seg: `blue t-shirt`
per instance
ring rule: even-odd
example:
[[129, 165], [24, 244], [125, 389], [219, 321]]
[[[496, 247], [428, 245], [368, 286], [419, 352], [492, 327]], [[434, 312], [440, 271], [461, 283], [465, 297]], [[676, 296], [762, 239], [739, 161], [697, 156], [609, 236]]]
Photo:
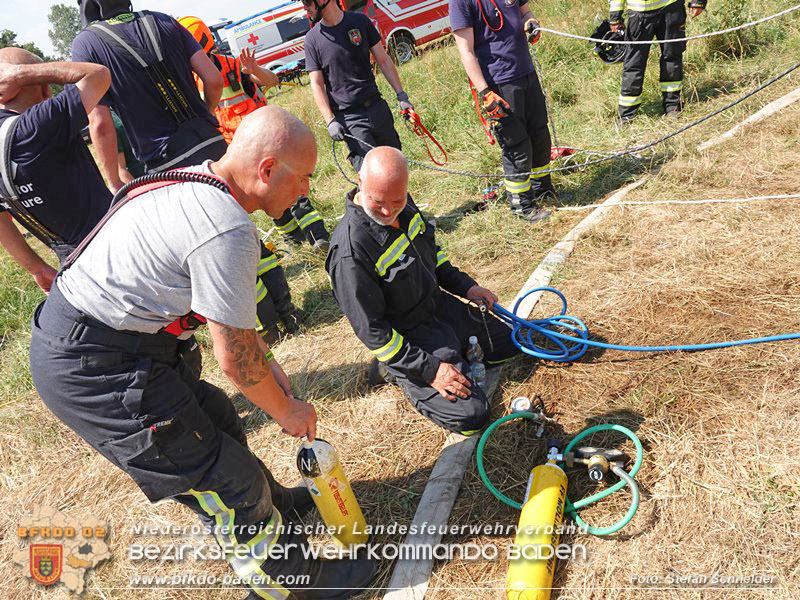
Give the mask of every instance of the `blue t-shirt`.
[[335, 111], [345, 110], [361, 105], [379, 96], [379, 91], [372, 71], [370, 59], [370, 49], [382, 40], [380, 35], [368, 17], [364, 13], [344, 12], [342, 21], [334, 27], [328, 27], [319, 22], [305, 35], [306, 72], [322, 70], [331, 109]]
[[[527, 4], [527, 0], [494, 0], [494, 4], [489, 0], [449, 0], [449, 11], [452, 31], [467, 28], [474, 28], [474, 49], [484, 77], [489, 85], [497, 85], [527, 76], [534, 72], [534, 66], [530, 54], [520, 12], [520, 6]], [[503, 27], [498, 31], [492, 31], [486, 21], [495, 29], [501, 24], [498, 11], [503, 15]], [[483, 17], [478, 6], [479, 1], [483, 9]]]
[[[108, 106], [112, 106], [123, 121], [124, 128], [136, 156], [141, 162], [148, 162], [161, 156], [169, 139], [178, 130], [177, 122], [170, 113], [148, 74], [128, 52], [110, 44], [95, 31], [84, 29], [75, 38], [72, 45], [72, 60], [76, 62], [88, 62], [105, 65], [111, 71], [112, 82], [109, 90], [100, 103]], [[191, 56], [202, 50], [189, 31], [168, 15], [156, 12], [148, 12], [154, 17], [160, 38], [165, 63], [173, 79], [188, 101], [192, 112], [205, 118], [216, 128], [217, 123], [201, 98], [194, 81], [190, 65]], [[108, 26], [142, 56], [154, 60], [142, 35], [145, 29], [131, 20], [128, 13], [105, 22]]]
[[[59, 95], [35, 105], [24, 111], [16, 123], [11, 145], [11, 158], [15, 184], [20, 194], [20, 201], [36, 219], [70, 245], [77, 245], [108, 210], [112, 197], [80, 133], [89, 122], [78, 89], [73, 85], [67, 85]], [[13, 111], [0, 109], [0, 120], [16, 115]], [[0, 201], [0, 212], [9, 208]]]

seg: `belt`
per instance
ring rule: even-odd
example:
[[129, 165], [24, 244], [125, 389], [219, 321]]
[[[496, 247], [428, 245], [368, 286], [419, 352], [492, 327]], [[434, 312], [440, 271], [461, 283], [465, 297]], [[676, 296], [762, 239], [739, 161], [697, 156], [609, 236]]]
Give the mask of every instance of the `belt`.
[[46, 301], [39, 306], [34, 317], [34, 325], [45, 334], [49, 334], [88, 344], [101, 346], [133, 354], [143, 354], [167, 359], [176, 357], [184, 344], [184, 341], [165, 333], [151, 334], [147, 333], [114, 329], [76, 309], [65, 299], [55, 282]]
[[382, 97], [379, 93], [378, 95], [361, 102], [348, 106], [347, 108], [339, 109], [335, 112], [343, 113], [355, 111], [362, 109], [366, 109], [376, 104], [382, 100]]

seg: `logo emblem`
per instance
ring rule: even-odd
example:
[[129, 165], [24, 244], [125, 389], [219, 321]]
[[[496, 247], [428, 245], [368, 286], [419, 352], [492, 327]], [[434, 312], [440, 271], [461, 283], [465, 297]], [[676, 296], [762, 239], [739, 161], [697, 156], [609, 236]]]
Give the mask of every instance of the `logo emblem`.
[[43, 585], [49, 585], [55, 583], [60, 577], [62, 573], [62, 563], [63, 549], [62, 545], [48, 545], [32, 544], [30, 547], [30, 569], [31, 575], [35, 581]]
[[353, 45], [357, 46], [361, 45], [362, 39], [361, 33], [359, 29], [352, 29], [348, 31], [348, 35], [350, 40]]

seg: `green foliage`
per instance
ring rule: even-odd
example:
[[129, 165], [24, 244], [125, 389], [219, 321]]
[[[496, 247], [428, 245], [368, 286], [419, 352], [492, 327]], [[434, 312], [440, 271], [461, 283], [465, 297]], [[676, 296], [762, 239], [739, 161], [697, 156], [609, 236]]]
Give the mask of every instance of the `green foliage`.
[[[774, 20], [761, 25], [706, 39], [705, 46], [707, 56], [712, 59], [737, 59], [753, 55], [766, 45], [780, 41], [785, 34], [780, 20]], [[772, 2], [762, 2], [754, 3], [749, 0], [714, 0], [709, 6], [707, 11], [698, 18], [698, 27], [702, 33], [707, 33], [731, 28], [779, 11], [781, 7]], [[787, 22], [784, 17], [783, 26]]]
[[81, 28], [79, 11], [76, 6], [69, 6], [62, 4], [55, 4], [51, 6], [48, 18], [50, 25], [48, 35], [54, 47], [58, 57], [62, 59], [67, 59], [71, 53], [71, 45], [73, 40]]
[[34, 43], [26, 43], [22, 44], [17, 41], [17, 34], [11, 30], [5, 29], [0, 32], [0, 48], [3, 48], [13, 46], [22, 48], [38, 56], [44, 60], [50, 60]]

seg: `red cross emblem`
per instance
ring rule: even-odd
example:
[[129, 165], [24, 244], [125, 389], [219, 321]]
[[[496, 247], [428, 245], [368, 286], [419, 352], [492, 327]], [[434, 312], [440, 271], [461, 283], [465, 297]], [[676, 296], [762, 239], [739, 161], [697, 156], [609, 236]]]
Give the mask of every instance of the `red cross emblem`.
[[256, 45], [258, 41], [260, 38], [253, 33], [251, 33], [247, 40], [250, 44], [255, 45]]

